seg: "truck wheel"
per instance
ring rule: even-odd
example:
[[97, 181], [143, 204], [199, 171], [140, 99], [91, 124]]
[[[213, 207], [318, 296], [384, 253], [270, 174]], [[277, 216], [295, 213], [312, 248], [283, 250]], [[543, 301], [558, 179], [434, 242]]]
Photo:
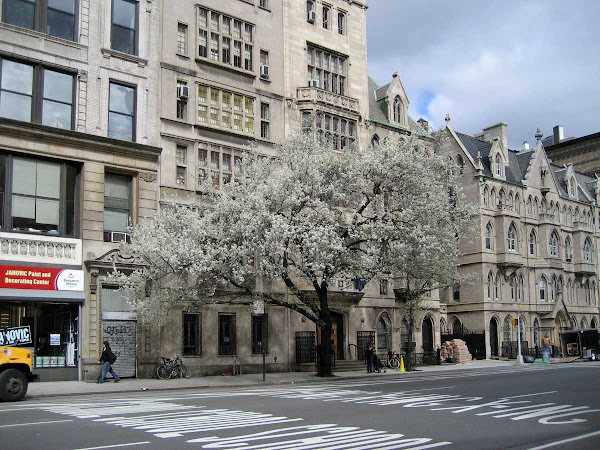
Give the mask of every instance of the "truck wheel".
[[7, 401], [19, 401], [25, 396], [28, 386], [28, 382], [24, 374], [20, 370], [11, 368], [0, 373], [0, 399]]

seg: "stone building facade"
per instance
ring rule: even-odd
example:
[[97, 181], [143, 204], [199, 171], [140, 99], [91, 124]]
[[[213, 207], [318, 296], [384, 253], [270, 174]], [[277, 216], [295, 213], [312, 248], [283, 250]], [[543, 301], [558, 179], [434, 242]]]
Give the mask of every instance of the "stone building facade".
[[[371, 121], [371, 89], [367, 75], [366, 2], [353, 0], [310, 1], [298, 0], [284, 2], [231, 0], [220, 5], [204, 0], [185, 0], [172, 4], [162, 3], [162, 30], [160, 104], [160, 137], [163, 150], [160, 162], [161, 195], [185, 201], [193, 196], [200, 182], [207, 176], [220, 186], [235, 178], [236, 159], [251, 141], [261, 154], [274, 155], [274, 145], [293, 131], [302, 129], [332, 143], [332, 151], [369, 146], [376, 126], [387, 126], [392, 132], [416, 130], [428, 136], [411, 118], [402, 127]], [[261, 324], [247, 306], [212, 305], [199, 307], [192, 301], [172, 311], [158, 341], [158, 353], [166, 355], [183, 354], [187, 365], [195, 375], [230, 371], [233, 356], [239, 356], [246, 372], [259, 370], [262, 359], [260, 348]], [[380, 351], [399, 350], [408, 329], [390, 280], [376, 281], [359, 290], [348, 280], [340, 280], [330, 293], [335, 331], [332, 338], [337, 360], [357, 359], [367, 343], [376, 344]], [[297, 333], [318, 337], [316, 326], [295, 312], [277, 307], [267, 307], [268, 322], [267, 363], [271, 371], [295, 370], [298, 359], [296, 354]], [[439, 303], [435, 297], [432, 313], [428, 315], [429, 337], [425, 345], [432, 350], [438, 343]], [[421, 326], [417, 325], [417, 351], [422, 351]]]
[[595, 133], [577, 138], [557, 139], [563, 133], [560, 129], [560, 134], [554, 133], [558, 136], [545, 147], [549, 158], [551, 158], [554, 164], [560, 165], [572, 163], [577, 171], [581, 172], [590, 176], [594, 176], [594, 174], [600, 173], [600, 133]]
[[481, 207], [481, 214], [474, 233], [461, 241], [460, 271], [464, 274], [476, 274], [479, 281], [447, 290], [440, 295], [447, 308], [446, 326], [449, 332], [467, 330], [485, 334], [485, 353], [487, 357], [514, 356], [517, 340], [517, 330], [510, 324], [513, 318], [520, 318], [524, 342], [530, 348], [539, 347], [546, 332], [559, 352], [561, 331], [598, 326], [598, 286], [597, 223], [598, 182], [596, 177], [590, 177], [575, 171], [572, 165], [560, 166], [551, 163], [541, 141], [542, 134], [538, 131], [536, 148], [514, 151], [507, 148], [507, 124], [499, 123], [486, 128], [475, 137], [454, 131], [447, 117], [447, 127], [443, 130], [442, 149], [449, 155], [449, 161], [459, 173], [466, 197]]
[[[0, 327], [30, 326], [32, 341], [21, 344], [34, 352], [36, 371], [43, 380], [94, 379], [99, 371], [97, 363], [103, 339], [109, 339], [120, 358], [116, 369], [127, 375], [136, 375], [136, 358], [144, 356], [144, 334], [136, 334], [136, 319], [123, 300], [110, 295], [110, 287], [103, 284], [104, 276], [115, 267], [131, 267], [132, 262], [122, 256], [115, 258], [120, 242], [127, 239], [127, 227], [153, 215], [157, 207], [159, 144], [156, 126], [158, 63], [159, 15], [158, 2], [149, 0], [63, 1], [54, 5], [43, 1], [22, 2], [2, 0], [0, 30], [0, 130], [2, 217], [0, 265], [3, 271], [18, 274], [11, 285], [0, 288]], [[60, 283], [61, 272], [70, 279]], [[40, 276], [43, 289], [36, 289]]]

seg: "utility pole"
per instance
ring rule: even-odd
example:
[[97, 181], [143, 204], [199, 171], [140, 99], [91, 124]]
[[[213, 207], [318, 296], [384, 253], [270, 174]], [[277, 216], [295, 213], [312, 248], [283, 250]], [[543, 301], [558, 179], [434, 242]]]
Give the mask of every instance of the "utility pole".
[[266, 358], [265, 353], [266, 331], [266, 319], [267, 317], [263, 309], [263, 313], [261, 319], [261, 333], [262, 361], [262, 377], [263, 381], [265, 381], [266, 373]]

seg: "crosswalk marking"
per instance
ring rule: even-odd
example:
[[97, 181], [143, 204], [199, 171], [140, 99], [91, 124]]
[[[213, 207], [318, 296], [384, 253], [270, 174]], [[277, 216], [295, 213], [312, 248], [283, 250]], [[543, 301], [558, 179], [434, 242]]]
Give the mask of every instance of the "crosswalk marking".
[[285, 417], [279, 417], [269, 414], [221, 409], [211, 409], [213, 410], [191, 411], [152, 415], [143, 415], [131, 417], [113, 417], [96, 419], [95, 422], [104, 422], [122, 427], [145, 431], [161, 438], [181, 437], [184, 433], [197, 433], [227, 429], [227, 430], [254, 426], [262, 426], [299, 421], [303, 419], [292, 419]]

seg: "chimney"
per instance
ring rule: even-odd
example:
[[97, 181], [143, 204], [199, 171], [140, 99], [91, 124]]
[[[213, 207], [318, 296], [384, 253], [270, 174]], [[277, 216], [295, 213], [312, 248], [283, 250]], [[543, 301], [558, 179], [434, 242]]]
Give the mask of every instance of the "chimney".
[[564, 139], [564, 133], [563, 126], [559, 125], [558, 125], [553, 128], [553, 144], [557, 144]]
[[483, 140], [492, 143], [496, 137], [499, 140], [503, 150], [504, 155], [508, 160], [507, 135], [507, 130], [508, 124], [502, 122], [483, 128]]
[[428, 121], [422, 118], [421, 118], [417, 120], [417, 121], [426, 132], [429, 132], [429, 126]]
[[530, 147], [528, 141], [524, 141], [523, 144], [523, 149], [521, 150], [525, 151], [530, 150]]

